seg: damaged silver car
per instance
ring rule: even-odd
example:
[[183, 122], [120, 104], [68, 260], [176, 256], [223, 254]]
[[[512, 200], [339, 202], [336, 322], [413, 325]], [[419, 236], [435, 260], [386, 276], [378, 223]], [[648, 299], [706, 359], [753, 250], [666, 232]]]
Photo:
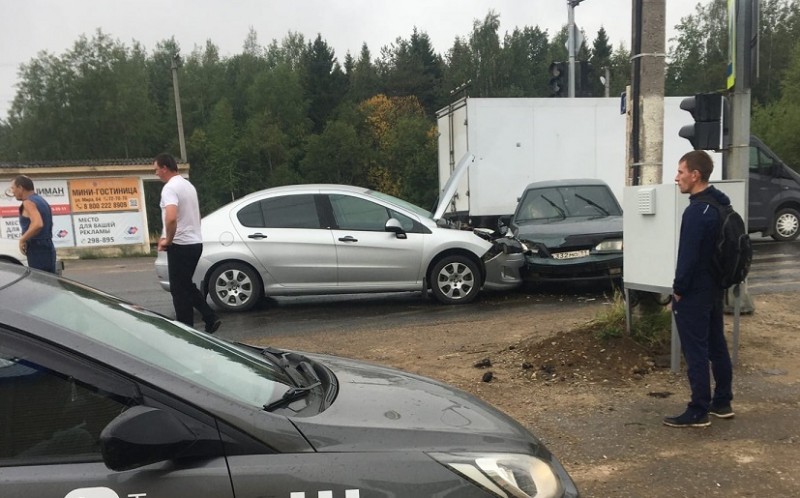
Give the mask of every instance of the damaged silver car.
[[515, 237], [527, 247], [526, 258], [522, 274], [524, 280], [529, 282], [618, 280], [622, 278], [623, 258], [623, 223], [621, 207], [607, 184], [597, 179], [575, 179], [531, 183], [524, 189], [511, 222], [511, 228]]
[[[483, 231], [460, 230], [450, 227], [437, 209], [438, 216], [400, 199], [365, 188], [342, 185], [292, 185], [255, 192], [232, 202], [202, 219], [203, 253], [194, 276], [195, 281], [220, 309], [227, 311], [249, 310], [264, 296], [314, 295], [406, 291], [431, 292], [436, 299], [445, 304], [460, 304], [472, 302], [482, 289], [505, 290], [517, 287], [522, 281], [519, 272], [524, 258], [519, 244], [509, 237]], [[160, 254], [156, 262], [156, 270], [163, 288], [169, 288], [166, 256]]]

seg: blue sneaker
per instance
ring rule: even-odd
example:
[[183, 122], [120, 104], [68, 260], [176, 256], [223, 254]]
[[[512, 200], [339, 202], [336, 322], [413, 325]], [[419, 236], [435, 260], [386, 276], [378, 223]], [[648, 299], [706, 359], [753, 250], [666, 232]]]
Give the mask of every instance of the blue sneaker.
[[733, 418], [735, 414], [732, 408], [730, 403], [722, 404], [716, 404], [712, 402], [709, 410], [709, 414], [719, 418], [727, 419], [728, 418]]
[[663, 424], [670, 427], [682, 428], [689, 427], [707, 427], [711, 425], [710, 420], [707, 414], [698, 414], [687, 411], [680, 415], [675, 417], [665, 417], [663, 420]]

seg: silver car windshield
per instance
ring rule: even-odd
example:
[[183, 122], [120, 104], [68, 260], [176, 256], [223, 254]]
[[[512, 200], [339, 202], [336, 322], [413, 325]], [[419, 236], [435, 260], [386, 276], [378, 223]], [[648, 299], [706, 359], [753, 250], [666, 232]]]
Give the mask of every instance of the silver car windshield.
[[367, 193], [374, 197], [390, 203], [405, 209], [425, 218], [431, 219], [433, 215], [431, 212], [413, 204], [393, 196], [376, 191], [371, 190]]
[[280, 368], [261, 357], [176, 322], [172, 322], [156, 314], [77, 284], [61, 281], [52, 291], [28, 300], [24, 312], [120, 351], [140, 361], [183, 378], [194, 384], [225, 397], [232, 398], [249, 406], [260, 408], [265, 402], [278, 396], [293, 384]]

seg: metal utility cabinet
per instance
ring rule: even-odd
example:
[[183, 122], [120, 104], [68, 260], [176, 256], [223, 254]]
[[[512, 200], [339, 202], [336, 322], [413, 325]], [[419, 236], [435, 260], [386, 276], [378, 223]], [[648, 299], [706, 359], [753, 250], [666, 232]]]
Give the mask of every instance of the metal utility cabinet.
[[[626, 293], [630, 290], [636, 290], [671, 295], [679, 246], [681, 220], [683, 212], [689, 203], [689, 195], [681, 193], [678, 187], [674, 184], [645, 185], [625, 187], [623, 198], [623, 228], [624, 236], [623, 279]], [[746, 212], [746, 184], [743, 180], [713, 181], [715, 187], [724, 192], [730, 197], [733, 208], [744, 217]], [[672, 341], [672, 370], [677, 371], [679, 363], [679, 344], [676, 330], [673, 322]], [[734, 351], [738, 341], [738, 322], [734, 327]]]

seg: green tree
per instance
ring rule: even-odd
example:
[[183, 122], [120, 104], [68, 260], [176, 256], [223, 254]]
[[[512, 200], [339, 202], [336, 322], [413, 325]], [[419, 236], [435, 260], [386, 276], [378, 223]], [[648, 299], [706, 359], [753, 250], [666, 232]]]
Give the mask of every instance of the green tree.
[[303, 62], [303, 58], [307, 50], [307, 45], [302, 34], [290, 31], [279, 44], [275, 39], [270, 43], [266, 50], [266, 59], [269, 66], [272, 67], [282, 64], [286, 64], [293, 70], [297, 70], [302, 67]]
[[510, 97], [547, 97], [550, 92], [548, 84], [549, 80], [548, 70], [550, 62], [547, 56], [549, 49], [549, 43], [546, 31], [541, 31], [538, 26], [533, 28], [527, 27], [521, 29], [515, 28], [511, 34], [506, 34], [503, 45], [503, 56], [501, 62], [501, 70], [503, 85], [497, 96]]
[[[239, 134], [233, 114], [233, 107], [224, 97], [216, 104], [206, 131], [207, 135], [208, 163], [202, 165], [207, 168], [207, 175], [213, 184], [205, 193], [209, 198], [217, 201], [219, 206], [249, 192], [251, 188], [243, 182], [244, 173], [240, 167], [240, 155], [238, 145]], [[205, 169], [201, 173], [206, 174]]]
[[471, 87], [475, 97], [493, 97], [500, 91], [499, 84], [499, 65], [501, 50], [498, 32], [500, 23], [498, 14], [490, 10], [482, 22], [475, 20], [473, 24], [473, 28], [469, 41], [474, 67], [473, 83]]
[[456, 38], [453, 47], [447, 52], [443, 78], [443, 85], [444, 95], [448, 96], [446, 102], [440, 102], [440, 106], [450, 103], [450, 93], [461, 87], [472, 80], [475, 73], [475, 66], [470, 48], [468, 42], [460, 38]]
[[138, 44], [131, 50], [98, 30], [91, 40], [82, 35], [71, 49], [59, 58], [45, 53], [22, 67], [18, 92], [9, 115], [8, 152], [20, 159], [56, 159], [137, 157], [150, 150], [158, 140], [155, 109], [151, 104], [147, 90], [149, 81], [146, 69], [144, 52]]
[[610, 75], [611, 83], [609, 92], [612, 97], [621, 95], [630, 83], [631, 79], [631, 53], [626, 47], [621, 44], [613, 52], [610, 59]]
[[761, 137], [787, 164], [792, 165], [795, 169], [800, 170], [800, 142], [797, 138], [800, 133], [800, 43], [797, 43], [790, 56], [791, 63], [784, 73], [784, 78], [781, 83], [781, 99], [766, 105], [755, 105], [752, 117], [752, 132]]
[[302, 80], [306, 98], [309, 103], [309, 116], [313, 124], [314, 131], [318, 132], [323, 130], [328, 119], [347, 91], [347, 80], [338, 63], [332, 48], [318, 35], [314, 42], [309, 44], [306, 51], [301, 58], [302, 62]]
[[352, 71], [348, 71], [348, 77], [349, 83], [348, 96], [352, 102], [359, 102], [375, 95], [381, 91], [382, 85], [377, 70], [372, 61], [370, 52], [366, 43], [363, 43], [361, 49], [359, 56], [355, 62]]
[[795, 0], [761, 0], [761, 11], [759, 37], [759, 59], [760, 73], [758, 81], [753, 84], [752, 95], [755, 102], [766, 104], [773, 102], [781, 97], [781, 83], [784, 79], [784, 75], [791, 63], [795, 44], [800, 37], [800, 3]]
[[676, 28], [678, 33], [669, 51], [668, 64], [666, 72], [665, 95], [689, 95], [702, 92], [721, 90], [725, 87], [725, 75], [728, 57], [727, 14], [727, 0], [711, 0], [706, 6], [698, 4], [695, 9], [695, 13], [683, 18]]
[[314, 182], [358, 185], [365, 186], [366, 159], [368, 152], [360, 139], [356, 129], [352, 124], [342, 120], [335, 119], [330, 121], [321, 134], [311, 136], [308, 141], [306, 155], [301, 162], [301, 172], [305, 181]]
[[281, 178], [286, 178], [285, 173], [296, 169], [297, 163], [303, 152], [306, 138], [311, 128], [311, 122], [307, 115], [307, 102], [304, 97], [299, 75], [297, 71], [292, 71], [288, 63], [282, 63], [270, 70], [260, 73], [249, 92], [249, 103], [250, 115], [245, 125], [240, 145], [243, 159], [248, 166], [249, 175], [245, 180], [249, 186], [261, 188], [278, 184], [286, 180], [276, 180], [276, 175], [281, 171]]
[[598, 31], [597, 35], [593, 42], [590, 61], [594, 69], [594, 73], [595, 77], [592, 81], [592, 89], [594, 96], [600, 96], [604, 95], [605, 89], [605, 84], [600, 80], [600, 76], [605, 77], [605, 69], [608, 68], [610, 73], [612, 68], [611, 63], [611, 58], [613, 51], [611, 46], [605, 29], [601, 26]]
[[221, 60], [217, 46], [209, 40], [203, 49], [197, 48], [185, 60], [178, 74], [182, 113], [186, 134], [190, 135], [194, 129], [205, 127], [208, 123], [215, 105], [224, 94], [225, 80], [225, 62]]
[[442, 60], [434, 53], [428, 34], [418, 32], [415, 27], [409, 40], [397, 39], [396, 44], [384, 53], [384, 57], [389, 57], [390, 61], [385, 61], [385, 65], [389, 70], [385, 77], [387, 93], [392, 96], [405, 96], [414, 95], [422, 104], [428, 114], [433, 115], [439, 100], [438, 96], [441, 92], [442, 68]]

